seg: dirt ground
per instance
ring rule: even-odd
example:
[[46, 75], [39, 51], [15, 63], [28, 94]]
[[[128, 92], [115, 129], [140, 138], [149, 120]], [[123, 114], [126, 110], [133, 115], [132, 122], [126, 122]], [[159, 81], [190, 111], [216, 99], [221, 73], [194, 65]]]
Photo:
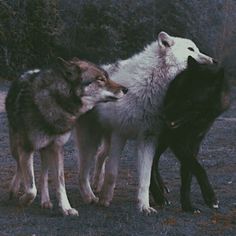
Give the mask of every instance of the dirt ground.
[[[232, 90], [232, 107], [218, 119], [205, 139], [200, 151], [199, 158], [204, 165], [220, 201], [220, 207], [217, 211], [207, 208], [202, 199], [199, 187], [195, 180], [192, 185], [192, 200], [196, 207], [200, 208], [202, 212], [196, 215], [182, 212], [180, 207], [179, 196], [180, 179], [179, 174], [179, 164], [169, 151], [162, 157], [160, 170], [167, 185], [171, 191], [168, 195], [171, 205], [162, 209], [158, 209], [157, 215], [146, 216], [139, 213], [136, 207], [137, 176], [135, 142], [129, 142], [123, 154], [121, 162], [118, 182], [113, 201], [109, 208], [105, 208], [95, 205], [85, 205], [81, 200], [78, 185], [76, 150], [73, 143], [73, 139], [65, 146], [65, 162], [66, 184], [69, 199], [73, 207], [79, 210], [79, 217], [62, 217], [58, 211], [53, 183], [50, 182], [51, 197], [55, 206], [53, 210], [46, 210], [40, 209], [39, 193], [33, 204], [26, 208], [19, 207], [17, 201], [8, 201], [8, 188], [15, 166], [15, 161], [11, 157], [9, 149], [7, 120], [4, 105], [5, 97], [10, 83], [0, 82], [0, 187], [0, 236], [13, 235], [21, 236], [36, 235], [87, 235], [95, 236], [106, 235], [144, 235], [148, 236], [155, 235], [230, 235], [236, 235], [236, 86]], [[35, 160], [35, 169], [38, 188], [40, 162], [37, 154]]]

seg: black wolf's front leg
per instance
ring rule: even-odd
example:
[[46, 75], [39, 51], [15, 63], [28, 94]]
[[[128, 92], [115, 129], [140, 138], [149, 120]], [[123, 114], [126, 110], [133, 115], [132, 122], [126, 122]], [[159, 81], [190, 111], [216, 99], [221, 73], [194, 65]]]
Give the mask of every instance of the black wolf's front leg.
[[169, 202], [165, 196], [164, 194], [164, 190], [166, 190], [166, 192], [169, 192], [168, 188], [165, 185], [159, 172], [159, 168], [158, 170], [159, 164], [159, 160], [162, 153], [166, 150], [167, 147], [163, 142], [162, 145], [159, 145], [155, 154], [154, 159], [152, 166], [151, 177], [150, 187], [150, 191], [155, 202], [157, 204], [161, 206], [166, 205], [164, 204], [169, 204]]
[[217, 209], [218, 207], [218, 201], [216, 197], [213, 189], [210, 183], [207, 175], [205, 170], [199, 162], [194, 158], [190, 163], [192, 173], [195, 175], [200, 186], [203, 197], [205, 202], [210, 208], [214, 208]]
[[199, 210], [193, 207], [191, 202], [190, 195], [192, 178], [192, 174], [189, 168], [185, 163], [181, 163], [181, 170], [180, 168], [181, 176], [181, 184], [180, 195], [182, 210], [185, 211], [195, 213], [199, 212]]

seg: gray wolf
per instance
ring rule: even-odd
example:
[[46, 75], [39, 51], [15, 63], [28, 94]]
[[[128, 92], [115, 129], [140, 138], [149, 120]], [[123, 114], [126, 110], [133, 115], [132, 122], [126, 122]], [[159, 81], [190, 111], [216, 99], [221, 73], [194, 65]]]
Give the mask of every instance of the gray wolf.
[[161, 155], [168, 147], [172, 150], [175, 155], [179, 160], [181, 164], [180, 173], [181, 171], [181, 203], [183, 211], [194, 212], [200, 212], [200, 210], [193, 207], [190, 198], [190, 193], [192, 176], [195, 176], [200, 186], [202, 194], [206, 204], [212, 208], [218, 208], [218, 202], [213, 189], [208, 179], [205, 169], [196, 159], [201, 142], [215, 120], [219, 115], [229, 107], [229, 91], [227, 82], [225, 78], [223, 69], [215, 65], [201, 65], [190, 57], [188, 61], [188, 68], [176, 76], [175, 80], [171, 82], [166, 93], [161, 114], [163, 121], [163, 126], [158, 139], [158, 143], [153, 164], [151, 179], [150, 190], [157, 204], [163, 205], [167, 200], [164, 195], [164, 185], [162, 180], [158, 171], [158, 162]]
[[47, 70], [34, 70], [26, 72], [18, 79], [13, 82], [9, 90], [6, 100], [6, 108], [9, 125], [9, 132], [11, 152], [17, 163], [16, 172], [12, 180], [10, 188], [10, 196], [17, 196], [22, 180], [24, 187], [24, 193], [19, 200], [21, 205], [28, 205], [32, 203], [36, 196], [37, 190], [35, 184], [33, 165], [33, 154], [35, 150], [39, 150], [42, 162], [41, 193], [41, 206], [44, 208], [51, 208], [52, 204], [50, 200], [48, 189], [48, 169], [51, 164], [56, 188], [56, 192], [60, 209], [64, 215], [78, 215], [77, 210], [73, 209], [68, 200], [65, 188], [63, 161], [63, 146], [69, 138], [70, 132], [76, 124], [76, 119], [81, 115], [94, 107], [97, 103], [102, 102], [115, 101], [123, 96], [127, 92], [126, 88], [110, 80], [106, 72], [102, 69], [89, 62], [83, 61], [75, 58], [70, 61], [60, 60], [54, 67]]
[[[127, 139], [137, 139], [138, 149], [138, 171], [139, 175], [138, 186], [138, 207], [141, 212], [151, 213], [157, 211], [149, 206], [149, 189], [152, 163], [155, 152], [155, 147], [160, 129], [159, 114], [163, 98], [170, 81], [174, 79], [176, 75], [187, 67], [187, 62], [188, 56], [192, 56], [200, 63], [210, 64], [215, 62], [212, 58], [200, 52], [196, 45], [188, 39], [171, 36], [164, 32], [160, 32], [156, 41], [147, 46], [143, 51], [126, 60], [120, 61], [114, 65], [105, 65], [104, 67], [108, 72], [112, 71], [111, 77], [115, 81], [122, 84], [128, 88], [128, 93], [115, 103], [109, 104], [99, 104], [94, 110], [78, 120], [76, 127], [77, 132], [77, 141], [79, 152], [79, 184], [82, 197], [86, 203], [97, 202], [98, 200], [91, 188], [90, 179], [90, 170], [95, 157], [96, 156], [98, 160], [95, 171], [95, 187], [99, 189], [101, 188], [100, 203], [106, 206], [109, 205], [112, 199], [117, 176], [119, 159]], [[105, 176], [103, 176], [104, 162], [108, 154], [109, 157], [106, 162], [105, 169]], [[93, 143], [89, 142], [93, 136]], [[100, 150], [95, 156], [99, 146]]]

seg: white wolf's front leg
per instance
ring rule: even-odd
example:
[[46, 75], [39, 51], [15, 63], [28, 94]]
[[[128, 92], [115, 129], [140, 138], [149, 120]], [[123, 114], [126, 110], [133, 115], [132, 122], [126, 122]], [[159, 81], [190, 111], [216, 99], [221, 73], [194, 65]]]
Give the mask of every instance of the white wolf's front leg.
[[138, 207], [141, 213], [142, 212], [143, 212], [147, 214], [156, 213], [156, 210], [149, 205], [149, 192], [150, 180], [152, 164], [155, 152], [155, 139], [154, 137], [150, 137], [146, 138], [143, 137], [139, 139], [138, 146], [138, 176], [139, 180], [138, 191]]

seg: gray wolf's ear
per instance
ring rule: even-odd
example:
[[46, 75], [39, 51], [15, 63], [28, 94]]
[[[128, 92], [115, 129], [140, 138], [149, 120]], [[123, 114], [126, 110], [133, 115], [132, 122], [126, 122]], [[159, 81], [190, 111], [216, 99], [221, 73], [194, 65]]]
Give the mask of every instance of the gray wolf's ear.
[[60, 57], [57, 57], [57, 59], [60, 65], [61, 64], [63, 66], [67, 67], [71, 66], [71, 63], [67, 61]]
[[174, 45], [174, 41], [172, 37], [165, 32], [163, 31], [159, 33], [158, 36], [158, 41], [160, 46], [163, 47], [167, 48], [168, 47], [172, 47], [170, 46]]
[[70, 61], [72, 63], [76, 63], [77, 61], [77, 63], [81, 60], [77, 57], [73, 57]]
[[188, 57], [187, 64], [189, 69], [190, 67], [191, 69], [196, 68], [199, 64], [193, 57], [189, 56]]
[[60, 69], [66, 78], [70, 80], [74, 80], [78, 74], [80, 74], [81, 71], [79, 66], [75, 63], [72, 61], [67, 61], [62, 58], [59, 57], [57, 58], [60, 66]]

